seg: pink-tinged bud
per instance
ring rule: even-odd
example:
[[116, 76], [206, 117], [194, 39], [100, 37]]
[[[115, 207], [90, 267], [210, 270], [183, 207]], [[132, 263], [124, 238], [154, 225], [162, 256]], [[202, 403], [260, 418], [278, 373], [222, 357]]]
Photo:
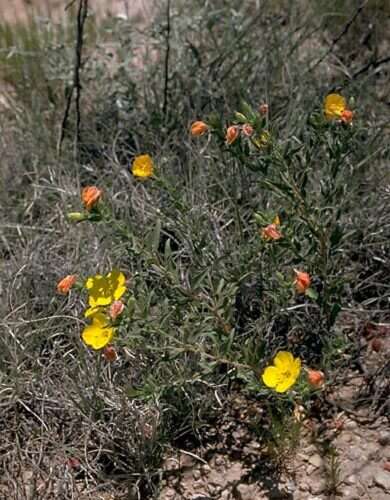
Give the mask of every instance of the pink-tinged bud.
[[243, 125], [242, 130], [245, 135], [249, 137], [253, 135], [254, 131], [253, 126], [247, 123]]
[[294, 280], [294, 284], [297, 291], [297, 292], [302, 294], [306, 292], [306, 290], [310, 287], [311, 283], [311, 279], [309, 274], [305, 272], [297, 271], [299, 270], [294, 270], [294, 271], [296, 275], [296, 279]]
[[99, 201], [102, 195], [102, 190], [101, 190], [95, 186], [88, 186], [84, 188], [83, 189], [81, 195], [86, 210], [90, 211]]
[[351, 110], [345, 109], [341, 114], [341, 120], [342, 122], [347, 124], [351, 124], [353, 120], [353, 116], [354, 114]]
[[114, 362], [118, 359], [118, 355], [116, 350], [113, 346], [109, 345], [108, 345], [104, 347], [103, 352], [103, 356], [106, 361], [111, 363]]
[[204, 134], [208, 129], [208, 125], [202, 121], [195, 121], [191, 126], [190, 131], [192, 136], [200, 136]]
[[239, 136], [240, 130], [238, 126], [229, 126], [226, 133], [226, 143], [229, 145], [236, 141]]
[[259, 110], [260, 114], [265, 115], [267, 115], [269, 110], [269, 108], [268, 104], [264, 103], [259, 106]]
[[68, 294], [70, 290], [76, 282], [77, 280], [77, 276], [75, 275], [68, 275], [58, 282], [57, 287], [57, 292], [64, 295]]
[[321, 387], [324, 383], [325, 379], [324, 373], [322, 371], [309, 369], [307, 371], [307, 375], [308, 381], [309, 383], [312, 387], [317, 388]]
[[118, 316], [121, 315], [124, 309], [124, 303], [118, 299], [111, 304], [109, 311], [109, 315], [112, 320], [115, 321]]
[[277, 224], [272, 223], [262, 229], [261, 234], [262, 238], [266, 240], [278, 240], [283, 237], [282, 236], [282, 235], [278, 228]]

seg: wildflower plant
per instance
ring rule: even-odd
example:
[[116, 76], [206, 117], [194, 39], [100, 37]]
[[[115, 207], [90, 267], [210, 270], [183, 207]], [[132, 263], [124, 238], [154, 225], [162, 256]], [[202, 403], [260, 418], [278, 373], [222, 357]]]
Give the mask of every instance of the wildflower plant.
[[[189, 129], [194, 141], [203, 142], [206, 131], [225, 155], [230, 155], [240, 170], [250, 172], [250, 182], [265, 194], [267, 206], [274, 207], [270, 211], [252, 204], [251, 222], [243, 236], [240, 209], [235, 201], [235, 224], [238, 228], [237, 241], [250, 250], [248, 263], [228, 272], [238, 264], [227, 253], [221, 254], [223, 274], [216, 280], [208, 267], [213, 264], [207, 257], [184, 265], [182, 255], [186, 244], [201, 245], [194, 232], [191, 242], [181, 239], [180, 230], [174, 236], [167, 230], [172, 221], [190, 220], [191, 208], [160, 167], [158, 176], [153, 176], [155, 166], [151, 154], [137, 155], [129, 167], [136, 183], [139, 178], [145, 180], [144, 189], [151, 194], [157, 193], [168, 203], [165, 212], [157, 210], [150, 229], [123, 225], [100, 199], [104, 188], [92, 187], [83, 191], [82, 198], [88, 211], [94, 210], [94, 217], [85, 219], [110, 224], [114, 239], [119, 239], [137, 264], [129, 273], [135, 272], [139, 278], [132, 280], [128, 291], [125, 274], [116, 268], [104, 275], [89, 276], [85, 282], [88, 306], [84, 316], [88, 323], [82, 333], [82, 341], [94, 350], [110, 349], [110, 344], [150, 347], [150, 357], [158, 363], [157, 351], [166, 356], [182, 353], [204, 373], [212, 373], [225, 363], [237, 370], [237, 376], [246, 379], [252, 373], [251, 387], [261, 388], [261, 382], [269, 389], [282, 393], [294, 388], [299, 378], [302, 361], [309, 364], [319, 359], [340, 309], [341, 279], [334, 272], [338, 249], [343, 237], [342, 220], [345, 186], [339, 184], [339, 174], [352, 150], [356, 127], [341, 119], [347, 107], [343, 97], [333, 94], [325, 98], [324, 105], [308, 115], [306, 128], [292, 138], [281, 139], [271, 121], [272, 109], [263, 103], [257, 112], [246, 102], [226, 125], [212, 116], [194, 122]], [[237, 297], [248, 276], [255, 276], [263, 283], [258, 287], [259, 311], [250, 327], [255, 329], [250, 335], [246, 329], [242, 342], [237, 323]], [[318, 173], [314, 167], [321, 161], [330, 175], [317, 184]], [[274, 317], [274, 325], [262, 339], [255, 331], [267, 327], [264, 319]], [[312, 332], [303, 325], [306, 315], [311, 316]], [[274, 366], [265, 366], [275, 351]], [[294, 310], [298, 301], [298, 314], [288, 314], [289, 309]], [[126, 292], [130, 295], [128, 307], [123, 299]], [[311, 147], [306, 146], [308, 133]]]

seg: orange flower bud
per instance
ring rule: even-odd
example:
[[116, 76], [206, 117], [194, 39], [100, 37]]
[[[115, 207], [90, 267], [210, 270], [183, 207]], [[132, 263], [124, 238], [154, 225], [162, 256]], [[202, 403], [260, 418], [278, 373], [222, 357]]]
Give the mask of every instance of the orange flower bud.
[[63, 294], [68, 294], [70, 290], [73, 286], [77, 280], [77, 276], [75, 275], [68, 275], [58, 282], [57, 287], [57, 292]]
[[343, 123], [350, 124], [352, 123], [354, 113], [350, 110], [346, 109], [342, 112], [341, 116], [341, 120]]
[[273, 223], [262, 229], [261, 234], [262, 238], [266, 240], [278, 240], [283, 237], [282, 236], [282, 235], [278, 228], [277, 224]]
[[296, 274], [296, 278], [294, 282], [295, 287], [298, 293], [305, 293], [308, 288], [310, 287], [311, 283], [311, 279], [309, 274], [305, 272], [297, 271], [299, 270], [294, 270], [295, 274]]
[[102, 195], [102, 190], [101, 190], [95, 186], [88, 186], [84, 188], [83, 188], [81, 197], [84, 204], [85, 208], [89, 211], [97, 204], [100, 199]]
[[252, 125], [249, 124], [247, 123], [243, 125], [242, 130], [245, 135], [249, 137], [253, 135], [254, 130], [252, 126]]
[[124, 305], [122, 301], [118, 300], [115, 300], [111, 305], [109, 311], [109, 315], [112, 320], [115, 321], [116, 318], [122, 313], [124, 309]]
[[116, 361], [118, 359], [118, 355], [116, 350], [113, 346], [109, 345], [108, 345], [104, 347], [103, 352], [103, 357], [104, 357], [106, 361], [111, 363]]
[[268, 104], [264, 103], [259, 106], [259, 110], [260, 114], [264, 115], [268, 115], [267, 114], [269, 110], [269, 108]]
[[208, 129], [208, 125], [202, 121], [195, 121], [191, 126], [190, 131], [192, 136], [200, 136], [204, 134]]
[[226, 133], [226, 141], [228, 145], [230, 145], [234, 142], [235, 142], [239, 135], [240, 130], [238, 126], [229, 126]]
[[309, 384], [313, 387], [317, 388], [321, 387], [324, 383], [325, 379], [324, 373], [322, 371], [309, 369], [307, 371], [307, 376]]

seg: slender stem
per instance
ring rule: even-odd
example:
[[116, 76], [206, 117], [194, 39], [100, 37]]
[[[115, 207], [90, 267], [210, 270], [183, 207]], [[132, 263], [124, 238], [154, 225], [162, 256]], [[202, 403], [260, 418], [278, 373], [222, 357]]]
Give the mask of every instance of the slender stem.
[[168, 96], [169, 74], [169, 68], [170, 46], [170, 33], [171, 29], [170, 18], [170, 0], [167, 0], [167, 4], [166, 15], [167, 19], [166, 40], [165, 38], [166, 44], [166, 48], [164, 68], [164, 87], [163, 110], [163, 114], [166, 119], [167, 108], [168, 106]]

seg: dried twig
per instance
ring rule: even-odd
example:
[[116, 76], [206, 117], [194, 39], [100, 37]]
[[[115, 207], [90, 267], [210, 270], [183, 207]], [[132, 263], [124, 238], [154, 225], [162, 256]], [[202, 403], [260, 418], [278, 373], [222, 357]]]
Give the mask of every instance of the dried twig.
[[350, 28], [364, 8], [368, 0], [363, 0], [360, 4], [356, 10], [353, 15], [345, 25], [337, 37], [333, 39], [328, 49], [313, 65], [308, 68], [307, 72], [309, 73], [313, 71], [333, 50], [336, 44], [346, 35]]
[[170, 0], [167, 0], [166, 16], [167, 18], [166, 41], [165, 63], [164, 66], [164, 87], [163, 110], [163, 114], [166, 118], [167, 107], [168, 103], [168, 96], [169, 74], [169, 68], [170, 46], [170, 31], [171, 27], [170, 22]]
[[[72, 85], [68, 93], [66, 105], [61, 125], [60, 133], [57, 145], [57, 154], [60, 155], [70, 112], [74, 91], [76, 91], [75, 105], [76, 107], [76, 122], [75, 145], [75, 152], [77, 153], [80, 141], [81, 113], [80, 107], [81, 93], [81, 87], [80, 72], [82, 61], [83, 38], [85, 22], [87, 17], [88, 9], [88, 0], [79, 0], [77, 18], [77, 28], [76, 37], [75, 60]], [[74, 0], [68, 4], [66, 8], [69, 8], [76, 1]]]

